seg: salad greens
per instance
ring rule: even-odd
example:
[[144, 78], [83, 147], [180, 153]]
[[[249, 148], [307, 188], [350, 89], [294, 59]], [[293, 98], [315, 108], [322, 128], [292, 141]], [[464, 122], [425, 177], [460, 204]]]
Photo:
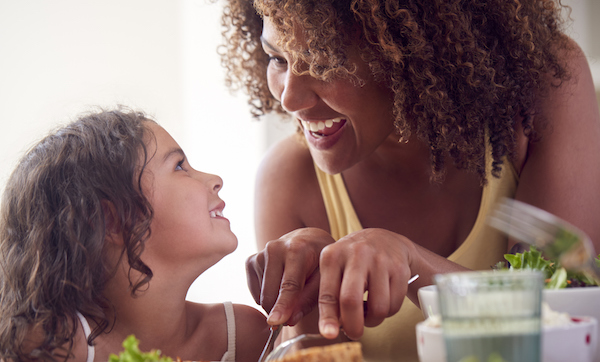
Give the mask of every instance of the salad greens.
[[[503, 359], [501, 355], [495, 352], [491, 354], [490, 354], [487, 360], [487, 362], [507, 362], [507, 361]], [[461, 362], [480, 362], [480, 361], [477, 357], [473, 356], [468, 356], [470, 357], [465, 357], [458, 361]]]
[[[511, 266], [507, 267], [505, 262], [499, 262], [494, 269], [524, 269], [539, 270], [544, 272], [546, 276], [546, 289], [555, 289], [592, 286], [599, 286], [594, 280], [581, 272], [568, 271], [557, 262], [544, 258], [541, 252], [532, 246], [529, 251], [513, 254], [505, 254], [504, 257]], [[596, 262], [600, 267], [600, 256], [596, 258]]]
[[133, 335], [129, 335], [124, 341], [122, 345], [126, 349], [122, 352], [118, 354], [120, 355], [110, 354], [108, 362], [173, 362], [173, 359], [169, 357], [161, 356], [161, 350], [152, 350], [149, 352], [141, 352], [139, 348], [139, 340]]

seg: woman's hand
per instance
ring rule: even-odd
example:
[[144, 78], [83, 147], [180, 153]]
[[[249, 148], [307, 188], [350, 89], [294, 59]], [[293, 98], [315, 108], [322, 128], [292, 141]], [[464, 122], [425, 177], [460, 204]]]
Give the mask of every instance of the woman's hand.
[[[352, 340], [362, 337], [364, 326], [372, 327], [380, 324], [386, 318], [398, 312], [407, 293], [409, 280], [411, 276], [411, 257], [416, 251], [414, 244], [405, 237], [383, 229], [365, 229], [346, 236], [321, 250], [320, 269], [321, 279], [318, 303], [319, 307], [319, 329], [321, 334], [328, 338], [336, 338], [342, 326], [345, 334]], [[368, 300], [363, 304], [364, 291], [368, 291]]]
[[326, 246], [336, 242], [329, 233], [317, 228], [301, 228], [293, 231], [276, 240], [268, 242], [263, 250], [247, 259], [246, 265], [249, 288], [255, 301], [263, 307], [269, 314], [268, 323], [272, 325], [284, 324], [293, 325], [315, 308], [317, 304], [320, 277], [319, 270], [319, 261], [321, 250]]

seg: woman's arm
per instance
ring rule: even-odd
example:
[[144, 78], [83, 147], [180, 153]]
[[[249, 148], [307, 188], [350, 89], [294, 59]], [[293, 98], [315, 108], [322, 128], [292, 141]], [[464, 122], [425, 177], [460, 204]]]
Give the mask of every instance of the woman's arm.
[[[249, 288], [256, 302], [270, 313], [269, 324], [295, 323], [315, 307], [319, 284], [319, 255], [324, 246], [334, 242], [328, 231], [327, 217], [309, 151], [299, 140], [295, 134], [274, 146], [265, 156], [258, 173], [255, 194], [255, 223], [258, 248], [259, 252], [248, 259], [246, 264]], [[277, 301], [277, 308], [272, 309]]]
[[579, 48], [575, 45], [576, 49], [567, 57], [573, 78], [559, 87], [552, 87], [549, 91], [548, 96], [541, 99], [539, 105], [539, 114], [534, 121], [537, 130], [541, 136], [540, 140], [529, 142], [521, 172], [516, 198], [546, 210], [566, 220], [582, 229], [591, 237], [597, 252], [600, 252], [600, 224], [597, 219], [600, 214], [600, 114], [590, 70], [586, 58]]

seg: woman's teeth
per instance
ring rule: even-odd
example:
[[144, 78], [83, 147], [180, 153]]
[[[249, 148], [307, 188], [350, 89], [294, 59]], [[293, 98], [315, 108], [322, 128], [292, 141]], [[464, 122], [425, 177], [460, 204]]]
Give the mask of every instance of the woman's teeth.
[[221, 211], [217, 210], [214, 210], [209, 212], [211, 218], [214, 218], [218, 216], [221, 217], [223, 217], [223, 213]]
[[333, 123], [338, 123], [342, 121], [343, 118], [339, 117], [337, 118], [324, 121], [311, 122], [301, 121], [304, 128], [309, 130], [312, 132], [318, 132], [323, 130], [326, 128], [330, 128], [335, 124]]

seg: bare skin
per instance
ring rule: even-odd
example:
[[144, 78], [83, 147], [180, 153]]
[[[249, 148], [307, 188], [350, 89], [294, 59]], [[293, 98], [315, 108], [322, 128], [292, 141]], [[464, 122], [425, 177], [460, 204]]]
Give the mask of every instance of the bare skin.
[[[334, 146], [322, 150], [312, 143], [310, 133], [305, 131], [308, 146], [293, 136], [276, 145], [265, 158], [258, 175], [256, 193], [256, 225], [259, 253], [248, 260], [250, 286], [254, 296], [270, 314], [268, 323], [295, 325], [318, 305], [319, 331], [329, 338], [337, 338], [340, 326], [348, 337], [355, 339], [362, 335], [364, 326], [374, 326], [398, 311], [405, 295], [415, 302], [417, 289], [431, 283], [434, 274], [465, 269], [445, 258], [461, 245], [472, 227], [478, 212], [482, 189], [476, 176], [448, 165], [446, 179], [442, 185], [429, 183], [429, 155], [427, 147], [414, 137], [407, 143], [399, 143], [391, 127], [392, 119], [380, 116], [380, 104], [363, 114], [375, 102], [343, 82], [325, 84], [306, 75], [296, 75], [286, 66], [287, 54], [276, 47], [278, 35], [266, 19], [263, 34], [265, 52], [272, 57], [267, 74], [271, 91], [287, 111], [298, 119], [310, 122], [338, 117], [346, 118], [343, 134]], [[516, 155], [512, 162], [520, 177], [516, 198], [549, 211], [585, 230], [600, 251], [600, 227], [595, 219], [600, 211], [600, 118], [589, 67], [583, 54], [578, 51], [568, 56], [574, 78], [560, 87], [550, 89], [547, 97], [539, 99], [540, 114], [534, 122], [544, 119], [548, 127], [538, 129], [542, 139], [534, 143], [518, 132]], [[334, 242], [329, 233], [329, 225], [313, 166], [313, 159], [325, 172], [341, 172], [357, 214], [365, 229]], [[369, 289], [369, 305], [364, 320], [362, 300], [364, 289]], [[414, 274], [421, 275], [416, 282], [407, 287], [406, 281]], [[377, 84], [366, 84], [377, 92]], [[508, 250], [515, 244], [510, 240]]]
[[[226, 255], [236, 249], [237, 239], [230, 229], [229, 221], [220, 214], [225, 205], [218, 195], [223, 183], [220, 177], [194, 170], [188, 163], [178, 145], [165, 130], [154, 124], [149, 124], [157, 140], [156, 154], [149, 162], [143, 177], [143, 186], [154, 208], [154, 215], [151, 226], [152, 231], [141, 257], [154, 273], [149, 284], [134, 297], [130, 293], [130, 280], [134, 281], [141, 276], [134, 270], [129, 274], [129, 266], [126, 258], [120, 258], [123, 248], [123, 239], [118, 232], [108, 232], [104, 257], [112, 262], [116, 271], [103, 293], [114, 308], [106, 311], [110, 320], [115, 322], [108, 331], [95, 338], [95, 360], [106, 361], [111, 353], [117, 353], [123, 350], [122, 341], [133, 333], [140, 342], [140, 350], [160, 349], [163, 355], [184, 360], [221, 360], [228, 347], [227, 322], [223, 303], [201, 304], [187, 301], [186, 296], [189, 288], [196, 278]], [[249, 306], [235, 304], [234, 309], [236, 324], [236, 361], [256, 362], [268, 337], [269, 330], [264, 314]], [[81, 327], [75, 343], [74, 361], [87, 361], [87, 348]], [[153, 144], [149, 144], [149, 154], [153, 154]], [[88, 321], [93, 330], [95, 326], [92, 321]]]

